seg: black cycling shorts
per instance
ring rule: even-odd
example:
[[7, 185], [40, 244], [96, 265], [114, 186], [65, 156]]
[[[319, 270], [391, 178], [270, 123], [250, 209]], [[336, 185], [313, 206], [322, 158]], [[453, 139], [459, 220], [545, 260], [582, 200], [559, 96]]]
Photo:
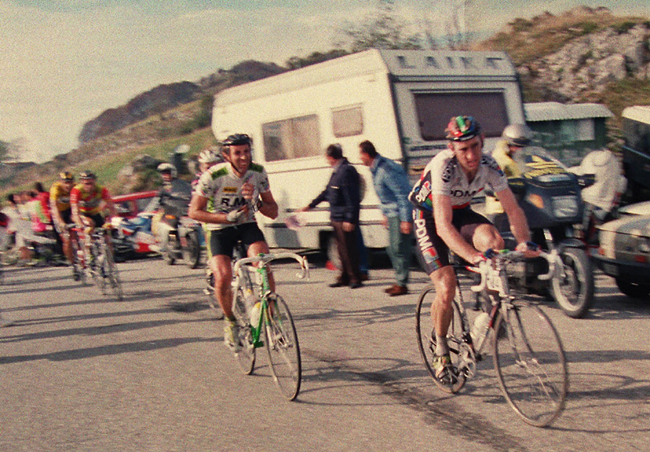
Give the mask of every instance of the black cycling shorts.
[[[74, 223], [73, 222], [71, 216], [71, 210], [69, 209], [61, 212], [59, 212], [61, 218], [66, 225]], [[59, 226], [57, 222], [54, 222], [54, 226], [56, 231], [61, 235], [64, 235], [68, 232], [64, 230], [60, 230]]]
[[[445, 242], [437, 235], [434, 219], [432, 213], [418, 209], [414, 209], [413, 213], [414, 225], [414, 231], [416, 239], [416, 253], [422, 266], [428, 275], [441, 268], [450, 264], [449, 259], [449, 248]], [[489, 220], [473, 211], [469, 206], [461, 209], [453, 209], [452, 223], [467, 242], [471, 244], [474, 233], [477, 227], [482, 224], [491, 224]]]
[[206, 241], [208, 245], [208, 257], [219, 255], [225, 255], [232, 258], [234, 248], [238, 240], [241, 241], [247, 251], [250, 245], [256, 242], [265, 241], [264, 235], [255, 222], [235, 226], [231, 226], [218, 230], [207, 230]]
[[99, 213], [92, 215], [88, 215], [81, 213], [80, 212], [79, 216], [84, 216], [91, 219], [94, 223], [94, 227], [101, 227], [103, 226], [105, 221], [104, 216], [100, 213]]

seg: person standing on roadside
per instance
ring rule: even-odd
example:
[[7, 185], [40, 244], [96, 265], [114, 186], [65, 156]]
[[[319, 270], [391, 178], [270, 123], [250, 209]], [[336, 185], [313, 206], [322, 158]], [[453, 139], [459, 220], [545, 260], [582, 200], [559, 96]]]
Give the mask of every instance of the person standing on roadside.
[[370, 168], [376, 193], [380, 200], [384, 225], [389, 231], [389, 243], [387, 251], [395, 271], [396, 283], [384, 290], [391, 296], [400, 296], [408, 293], [407, 285], [409, 277], [409, 269], [412, 252], [412, 205], [408, 199], [411, 188], [405, 172], [401, 166], [395, 162], [380, 155], [376, 150], [372, 142], [366, 140], [359, 144], [360, 158], [363, 163]]
[[355, 229], [359, 227], [360, 195], [360, 185], [358, 172], [343, 155], [341, 144], [330, 144], [326, 150], [326, 160], [334, 170], [326, 187], [308, 206], [303, 207], [300, 211], [308, 211], [324, 201], [330, 202], [330, 219], [334, 232], [341, 264], [341, 272], [337, 280], [329, 286], [336, 287], [348, 286], [353, 289], [358, 288], [362, 286], [359, 262], [359, 251], [357, 241], [357, 233]]

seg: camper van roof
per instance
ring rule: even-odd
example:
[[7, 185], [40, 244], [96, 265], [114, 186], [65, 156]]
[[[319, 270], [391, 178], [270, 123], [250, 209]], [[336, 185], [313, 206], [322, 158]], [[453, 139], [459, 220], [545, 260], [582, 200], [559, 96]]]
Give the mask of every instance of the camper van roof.
[[390, 74], [395, 81], [426, 81], [430, 79], [456, 81], [483, 80], [489, 79], [516, 80], [516, 70], [505, 52], [491, 51], [437, 51], [415, 50], [384, 50], [372, 49], [366, 51], [344, 56], [227, 89], [216, 95], [216, 106], [224, 106], [263, 96], [283, 93], [327, 82], [346, 79], [351, 77], [378, 74]]
[[650, 106], [631, 106], [633, 107], [628, 107], [623, 110], [622, 117], [634, 120], [648, 124], [650, 124]]

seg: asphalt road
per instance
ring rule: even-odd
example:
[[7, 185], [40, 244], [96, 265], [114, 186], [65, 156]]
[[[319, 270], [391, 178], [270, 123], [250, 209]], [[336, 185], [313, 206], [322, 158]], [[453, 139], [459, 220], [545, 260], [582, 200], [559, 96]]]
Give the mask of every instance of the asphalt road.
[[414, 310], [417, 294], [428, 282], [423, 272], [413, 272], [408, 296], [389, 298], [381, 290], [392, 282], [390, 269], [373, 269], [370, 280], [363, 289], [327, 288], [335, 274], [321, 267], [312, 269], [310, 280], [296, 280], [297, 267], [277, 266], [278, 291], [290, 304], [296, 321], [303, 357], [303, 387], [296, 403], [283, 400], [270, 375], [265, 350], [259, 349], [255, 375], [245, 377], [222, 342], [222, 322], [215, 320], [202, 293], [204, 271], [166, 265], [162, 260], [141, 260], [118, 264], [124, 281], [125, 299], [121, 303], [101, 294], [93, 287], [73, 282], [68, 268], [6, 268], [0, 303], [4, 318], [14, 320], [16, 325], [0, 329], [0, 451], [202, 451], [281, 450], [366, 451], [370, 450], [575, 451], [648, 450], [650, 435], [650, 301], [630, 300], [618, 292], [609, 278], [597, 274], [597, 302], [587, 319], [569, 319], [551, 302], [542, 303], [562, 337], [569, 362], [570, 394], [565, 412], [550, 428], [540, 429], [525, 425], [504, 401], [487, 361], [479, 365], [479, 373], [459, 395], [446, 395], [435, 388], [419, 359], [414, 330]]

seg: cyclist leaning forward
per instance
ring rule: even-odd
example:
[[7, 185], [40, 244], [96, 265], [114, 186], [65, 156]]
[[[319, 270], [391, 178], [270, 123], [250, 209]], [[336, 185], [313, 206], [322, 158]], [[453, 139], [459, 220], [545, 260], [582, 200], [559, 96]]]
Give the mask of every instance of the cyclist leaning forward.
[[479, 125], [470, 115], [451, 118], [446, 130], [449, 147], [435, 156], [424, 169], [422, 176], [409, 195], [409, 199], [416, 207], [413, 213], [417, 243], [416, 252], [435, 287], [436, 295], [431, 307], [431, 315], [436, 337], [436, 346], [433, 366], [437, 379], [447, 384], [452, 382], [455, 374], [451, 361], [446, 337], [453, 313], [451, 305], [457, 285], [454, 269], [449, 262], [449, 249], [473, 265], [485, 259], [484, 254], [488, 249], [503, 250], [504, 242], [496, 228], [484, 217], [472, 210], [470, 206], [471, 199], [489, 185], [498, 196], [510, 221], [512, 231], [518, 244], [515, 249], [532, 258], [540, 252], [531, 251], [537, 247], [529, 242], [530, 236], [526, 218], [509, 187], [505, 175], [493, 158], [482, 153], [484, 138]]
[[[238, 327], [232, 310], [233, 294], [231, 289], [232, 273], [231, 262], [235, 243], [240, 240], [247, 249], [247, 255], [252, 257], [269, 251], [267, 243], [255, 220], [254, 210], [258, 210], [267, 217], [274, 219], [278, 216], [278, 206], [271, 193], [267, 173], [263, 167], [252, 162], [251, 148], [252, 140], [247, 134], [235, 134], [228, 137], [222, 144], [222, 152], [226, 161], [215, 165], [202, 174], [196, 186], [190, 205], [188, 215], [192, 218], [203, 223], [207, 232], [206, 241], [208, 249], [209, 265], [214, 275], [215, 297], [225, 314], [224, 338], [225, 344], [234, 351], [239, 350]], [[273, 276], [269, 273], [270, 290], [275, 290]]]
[[[97, 227], [102, 227], [106, 222], [110, 222], [111, 216], [117, 216], [115, 206], [107, 188], [97, 184], [95, 173], [88, 171], [81, 172], [79, 176], [81, 183], [72, 188], [70, 195], [70, 200], [72, 220], [81, 228], [85, 227], [91, 230]], [[90, 246], [90, 234], [86, 234], [85, 248], [88, 253]], [[102, 213], [107, 209], [110, 216], [105, 218]], [[112, 246], [107, 234], [106, 239], [107, 245]]]
[[70, 171], [65, 171], [60, 173], [60, 180], [54, 183], [50, 189], [50, 209], [53, 223], [56, 230], [61, 238], [62, 242], [63, 253], [71, 264], [73, 264], [73, 279], [78, 280], [79, 276], [77, 269], [74, 265], [75, 260], [71, 240], [76, 240], [76, 232], [68, 230], [67, 225], [73, 223], [71, 214], [70, 193], [74, 185], [74, 177]]

